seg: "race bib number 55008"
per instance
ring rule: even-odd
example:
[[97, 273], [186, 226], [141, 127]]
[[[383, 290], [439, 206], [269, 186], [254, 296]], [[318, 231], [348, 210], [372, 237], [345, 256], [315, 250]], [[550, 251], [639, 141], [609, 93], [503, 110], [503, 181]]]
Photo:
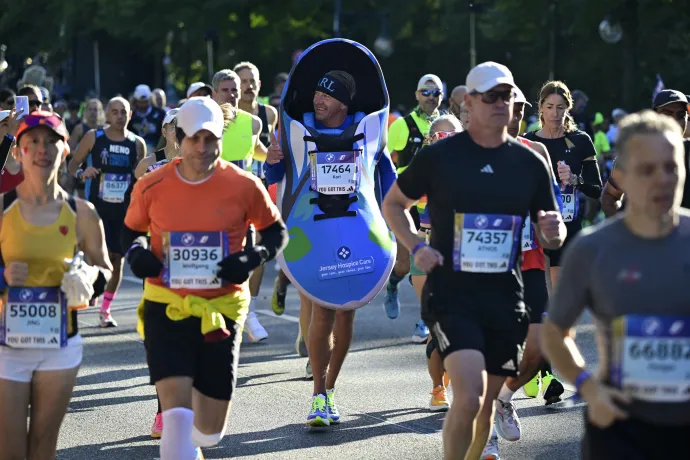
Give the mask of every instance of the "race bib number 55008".
[[499, 273], [512, 271], [517, 250], [519, 250], [519, 242], [522, 218], [517, 216], [494, 214], [473, 214], [455, 213], [453, 256], [453, 266], [456, 271], [483, 273]]
[[690, 316], [663, 316], [627, 315], [615, 319], [612, 324], [614, 350], [611, 368], [611, 380], [620, 388], [635, 399], [651, 402], [690, 402]]
[[227, 232], [164, 232], [162, 236], [164, 265], [163, 274], [163, 280], [166, 285], [172, 288], [199, 289], [212, 289], [221, 287], [222, 283], [216, 274], [219, 268], [218, 263], [229, 255], [229, 245]]
[[47, 348], [57, 349], [67, 345], [67, 307], [59, 287], [9, 287], [7, 295], [5, 305], [0, 316], [0, 343], [13, 348]]

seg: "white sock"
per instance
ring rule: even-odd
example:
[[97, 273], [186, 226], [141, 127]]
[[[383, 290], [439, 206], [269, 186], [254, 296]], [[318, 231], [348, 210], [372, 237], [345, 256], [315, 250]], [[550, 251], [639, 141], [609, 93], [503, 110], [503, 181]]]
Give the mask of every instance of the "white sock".
[[252, 296], [251, 299], [250, 303], [249, 310], [253, 310], [256, 302], [258, 298], [258, 296]]
[[510, 390], [507, 386], [505, 382], [501, 389], [497, 398], [498, 399], [505, 403], [510, 402], [515, 392]]
[[164, 411], [162, 414], [163, 420], [163, 431], [161, 439], [160, 450], [161, 460], [193, 460], [196, 456], [195, 447], [192, 441], [192, 431], [194, 418], [194, 414], [192, 410], [178, 407]]

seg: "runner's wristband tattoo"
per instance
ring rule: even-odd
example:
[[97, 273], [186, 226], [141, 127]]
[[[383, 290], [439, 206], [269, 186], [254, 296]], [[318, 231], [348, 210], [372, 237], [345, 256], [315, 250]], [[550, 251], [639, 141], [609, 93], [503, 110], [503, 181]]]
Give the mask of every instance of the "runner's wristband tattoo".
[[581, 386], [588, 380], [592, 377], [590, 372], [586, 370], [582, 370], [575, 380], [575, 386], [577, 391], [580, 392]]
[[426, 242], [425, 241], [421, 241], [415, 246], [411, 252], [411, 255], [414, 256], [418, 250], [422, 248], [423, 246], [427, 246]]

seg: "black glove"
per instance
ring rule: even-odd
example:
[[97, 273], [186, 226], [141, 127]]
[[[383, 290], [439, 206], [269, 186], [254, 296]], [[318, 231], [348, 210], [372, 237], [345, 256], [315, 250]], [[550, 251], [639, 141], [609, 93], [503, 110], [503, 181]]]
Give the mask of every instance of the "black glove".
[[126, 259], [129, 264], [134, 275], [139, 278], [142, 279], [149, 277], [155, 277], [159, 276], [163, 267], [161, 261], [149, 250], [138, 244], [134, 244], [127, 253]]
[[264, 246], [253, 246], [242, 252], [238, 252], [230, 255], [222, 260], [218, 265], [220, 268], [217, 275], [224, 280], [237, 285], [244, 283], [249, 277], [251, 272], [268, 258], [268, 252]]

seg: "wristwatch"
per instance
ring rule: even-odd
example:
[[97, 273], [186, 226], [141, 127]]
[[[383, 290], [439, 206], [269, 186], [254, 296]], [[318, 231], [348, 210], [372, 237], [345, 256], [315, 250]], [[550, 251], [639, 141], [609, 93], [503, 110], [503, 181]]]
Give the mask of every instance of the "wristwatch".
[[575, 187], [582, 185], [583, 185], [584, 182], [582, 176], [580, 175], [574, 175], [574, 179], [575, 180], [571, 181], [571, 185]]

